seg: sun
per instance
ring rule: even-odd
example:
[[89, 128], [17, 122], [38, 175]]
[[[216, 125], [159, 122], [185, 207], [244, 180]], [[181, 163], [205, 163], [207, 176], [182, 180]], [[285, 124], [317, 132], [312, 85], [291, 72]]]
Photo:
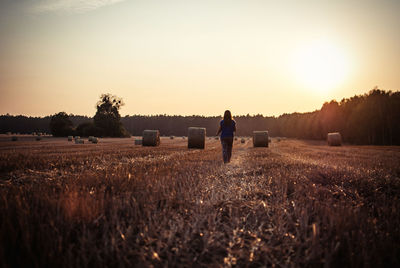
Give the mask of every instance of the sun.
[[325, 93], [337, 87], [344, 82], [348, 75], [349, 71], [349, 62], [345, 52], [333, 44], [328, 42], [316, 41], [308, 44], [297, 49], [293, 58], [293, 69], [298, 83], [307, 88], [315, 92]]

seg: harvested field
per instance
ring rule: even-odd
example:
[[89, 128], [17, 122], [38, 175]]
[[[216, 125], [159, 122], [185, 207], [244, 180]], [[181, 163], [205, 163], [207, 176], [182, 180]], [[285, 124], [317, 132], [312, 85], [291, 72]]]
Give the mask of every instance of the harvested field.
[[232, 163], [223, 165], [219, 139], [206, 139], [205, 150], [187, 149], [187, 140], [163, 138], [159, 147], [134, 146], [133, 139], [100, 139], [97, 144], [74, 144], [63, 138], [45, 138], [38, 143], [33, 137], [20, 138], [13, 142], [6, 136], [0, 136], [0, 266], [57, 266], [61, 267], [104, 266], [252, 266], [275, 265], [281, 267], [291, 266], [378, 267], [400, 265], [400, 147], [356, 146], [329, 147], [325, 141], [272, 140], [269, 148], [253, 148], [252, 140], [234, 141]]

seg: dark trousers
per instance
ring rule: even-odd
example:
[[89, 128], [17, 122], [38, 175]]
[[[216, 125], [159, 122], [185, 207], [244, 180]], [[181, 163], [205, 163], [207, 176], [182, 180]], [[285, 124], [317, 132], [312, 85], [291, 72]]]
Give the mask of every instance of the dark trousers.
[[231, 162], [230, 161], [232, 153], [233, 137], [223, 137], [225, 138], [221, 138], [222, 150], [224, 164], [225, 163]]

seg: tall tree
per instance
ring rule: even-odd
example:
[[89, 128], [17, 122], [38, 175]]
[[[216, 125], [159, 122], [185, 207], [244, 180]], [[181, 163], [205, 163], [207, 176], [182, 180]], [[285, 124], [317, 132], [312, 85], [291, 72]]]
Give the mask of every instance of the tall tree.
[[110, 94], [102, 94], [99, 100], [96, 105], [97, 111], [94, 117], [94, 124], [101, 132], [101, 136], [120, 137], [127, 136], [127, 133], [121, 122], [121, 117], [119, 113], [119, 110], [124, 104], [122, 99]]

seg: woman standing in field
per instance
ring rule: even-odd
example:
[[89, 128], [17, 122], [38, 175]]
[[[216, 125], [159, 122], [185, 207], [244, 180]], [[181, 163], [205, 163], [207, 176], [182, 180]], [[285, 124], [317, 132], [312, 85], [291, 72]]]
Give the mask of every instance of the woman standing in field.
[[224, 163], [229, 163], [231, 158], [233, 141], [234, 137], [234, 133], [236, 132], [236, 123], [232, 118], [231, 112], [227, 109], [224, 113], [224, 118], [220, 122], [220, 126], [216, 135], [218, 136], [221, 132], [220, 140], [221, 138], [222, 149], [223, 159]]

